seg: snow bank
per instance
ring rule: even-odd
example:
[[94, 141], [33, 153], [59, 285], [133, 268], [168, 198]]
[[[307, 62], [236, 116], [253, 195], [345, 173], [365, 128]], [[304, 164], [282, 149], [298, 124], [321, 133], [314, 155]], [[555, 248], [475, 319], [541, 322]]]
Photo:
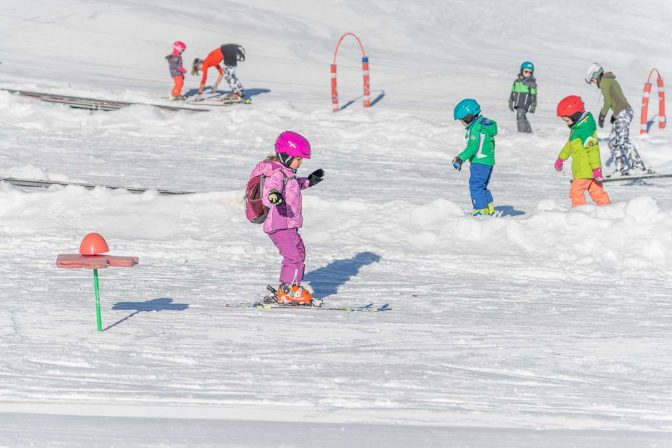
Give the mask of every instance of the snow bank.
[[[308, 225], [304, 231], [312, 244], [327, 244], [331, 241], [339, 241], [339, 251], [365, 249], [391, 257], [413, 252], [414, 257], [440, 259], [444, 255], [460, 254], [466, 264], [475, 263], [483, 253], [492, 258], [514, 258], [559, 269], [584, 268], [607, 272], [625, 269], [664, 269], [669, 266], [672, 249], [672, 223], [670, 212], [662, 211], [654, 199], [645, 196], [603, 207], [588, 206], [570, 210], [550, 200], [540, 202], [536, 211], [520, 216], [474, 219], [457, 204], [446, 199], [416, 204], [400, 201], [374, 203], [362, 200], [330, 201], [311, 195], [305, 198], [304, 211]], [[3, 185], [0, 195], [0, 215], [4, 232], [15, 236], [37, 234], [57, 236], [65, 231], [69, 234], [84, 234], [90, 229], [97, 229], [103, 234], [124, 240], [147, 239], [157, 242], [187, 238], [204, 241], [220, 241], [225, 233], [244, 252], [264, 240], [261, 228], [246, 221], [243, 212], [242, 191], [235, 191], [164, 198], [153, 191], [141, 195], [102, 189], [91, 191], [77, 187], [52, 187], [51, 191], [26, 194], [8, 185]], [[138, 244], [135, 251], [143, 252], [142, 245]]]

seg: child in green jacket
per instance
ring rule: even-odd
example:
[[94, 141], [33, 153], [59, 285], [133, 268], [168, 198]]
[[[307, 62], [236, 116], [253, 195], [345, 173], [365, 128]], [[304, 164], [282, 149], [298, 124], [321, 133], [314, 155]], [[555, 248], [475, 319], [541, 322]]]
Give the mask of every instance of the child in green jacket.
[[525, 133], [532, 133], [532, 128], [526, 116], [527, 112], [534, 113], [536, 109], [537, 101], [537, 84], [534, 75], [534, 65], [531, 61], [526, 61], [521, 64], [519, 74], [513, 84], [509, 100], [509, 107], [511, 111], [516, 111], [517, 124], [518, 132]]
[[479, 105], [474, 99], [464, 99], [455, 106], [454, 113], [454, 118], [461, 121], [467, 130], [467, 146], [452, 162], [453, 167], [459, 171], [464, 161], [470, 160], [470, 174], [469, 185], [473, 208], [472, 216], [491, 216], [496, 214], [492, 194], [488, 187], [495, 162], [494, 154], [495, 148], [494, 137], [497, 133], [497, 126], [495, 122], [480, 115], [481, 110]]
[[591, 113], [585, 111], [585, 105], [580, 97], [573, 95], [561, 100], [557, 107], [557, 116], [563, 119], [570, 129], [569, 139], [560, 152], [554, 166], [557, 171], [562, 171], [564, 161], [572, 156], [572, 170], [573, 180], [569, 194], [573, 207], [586, 204], [585, 191], [588, 191], [589, 195], [597, 205], [605, 205], [610, 204], [610, 200], [603, 188], [601, 162], [595, 121]]

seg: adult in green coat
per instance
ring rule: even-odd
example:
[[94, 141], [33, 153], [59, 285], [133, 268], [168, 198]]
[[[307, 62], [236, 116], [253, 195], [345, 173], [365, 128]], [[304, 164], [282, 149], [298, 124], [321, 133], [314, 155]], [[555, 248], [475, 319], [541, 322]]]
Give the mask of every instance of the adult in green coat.
[[611, 109], [611, 119], [612, 127], [608, 142], [611, 156], [606, 165], [615, 162], [615, 171], [623, 175], [627, 175], [631, 169], [636, 168], [646, 172], [646, 168], [629, 136], [629, 129], [634, 116], [634, 112], [623, 93], [621, 86], [612, 72], [605, 72], [600, 64], [594, 63], [589, 67], [586, 77], [586, 83], [595, 84], [600, 90], [604, 99], [603, 106], [600, 111], [597, 124], [602, 128], [606, 117]]

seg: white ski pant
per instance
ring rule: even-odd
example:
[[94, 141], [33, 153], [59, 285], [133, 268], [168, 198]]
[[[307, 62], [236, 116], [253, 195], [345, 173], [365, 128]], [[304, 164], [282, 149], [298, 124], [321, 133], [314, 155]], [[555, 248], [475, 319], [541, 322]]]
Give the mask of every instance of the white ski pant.
[[629, 128], [634, 115], [632, 107], [628, 107], [615, 116], [615, 120], [613, 124], [609, 135], [608, 142], [612, 160], [616, 162], [616, 169], [622, 171], [628, 171], [637, 165], [642, 163], [638, 153], [634, 145], [631, 141], [629, 135]]
[[224, 78], [229, 85], [232, 92], [238, 94], [243, 95], [244, 91], [242, 84], [235, 74], [235, 67], [231, 66], [224, 66]]

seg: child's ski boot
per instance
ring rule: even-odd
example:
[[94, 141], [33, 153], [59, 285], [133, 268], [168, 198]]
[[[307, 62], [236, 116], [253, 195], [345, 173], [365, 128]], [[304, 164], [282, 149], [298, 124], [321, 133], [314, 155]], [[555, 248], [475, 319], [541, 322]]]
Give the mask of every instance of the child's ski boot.
[[501, 215], [501, 212], [499, 212], [495, 209], [494, 205], [491, 201], [489, 204], [488, 202], [487, 208], [478, 209], [474, 209], [471, 214], [473, 217], [477, 217], [490, 216], [497, 217]]
[[321, 306], [322, 302], [320, 299], [315, 299], [308, 290], [297, 284], [280, 284], [277, 290], [269, 285], [268, 290], [272, 292], [274, 296], [267, 296], [264, 300], [265, 303], [276, 303], [281, 305], [294, 306]]

